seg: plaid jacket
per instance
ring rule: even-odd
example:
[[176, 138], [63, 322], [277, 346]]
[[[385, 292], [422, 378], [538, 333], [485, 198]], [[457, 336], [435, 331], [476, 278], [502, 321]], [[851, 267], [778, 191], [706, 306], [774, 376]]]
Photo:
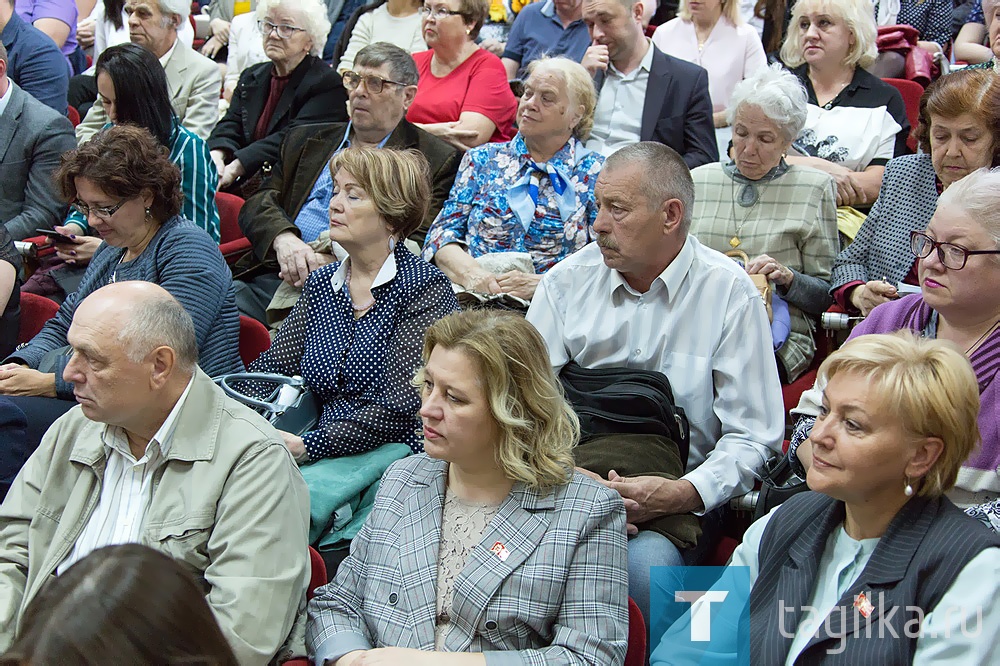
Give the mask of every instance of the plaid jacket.
[[[484, 652], [489, 666], [508, 664], [565, 664], [622, 665], [626, 651], [628, 618], [625, 517], [622, 501], [617, 494], [577, 473], [570, 482], [544, 494], [517, 483], [499, 509], [455, 583], [446, 652]], [[433, 650], [436, 618], [436, 588], [447, 463], [421, 454], [394, 463], [384, 475], [373, 509], [333, 582], [317, 591], [309, 607], [308, 648], [316, 663], [332, 662], [352, 650], [391, 646]], [[504, 560], [489, 549], [499, 541], [509, 552]]]

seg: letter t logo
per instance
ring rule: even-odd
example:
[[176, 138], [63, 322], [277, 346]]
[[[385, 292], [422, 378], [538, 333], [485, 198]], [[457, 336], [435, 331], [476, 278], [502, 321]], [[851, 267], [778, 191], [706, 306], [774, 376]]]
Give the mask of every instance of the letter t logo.
[[675, 602], [686, 602], [692, 604], [691, 613], [691, 641], [706, 642], [711, 641], [711, 620], [710, 607], [713, 602], [721, 602], [725, 600], [730, 592], [727, 591], [714, 590], [710, 591], [675, 591]]

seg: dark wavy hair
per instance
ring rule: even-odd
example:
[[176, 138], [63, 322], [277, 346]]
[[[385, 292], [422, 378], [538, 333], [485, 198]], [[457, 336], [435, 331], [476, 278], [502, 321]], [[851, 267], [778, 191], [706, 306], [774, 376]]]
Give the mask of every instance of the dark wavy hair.
[[64, 154], [54, 177], [65, 200], [71, 202], [77, 198], [76, 177], [88, 178], [109, 195], [120, 198], [135, 198], [147, 189], [154, 196], [150, 211], [161, 224], [181, 211], [182, 195], [180, 188], [181, 176], [178, 167], [169, 160], [167, 149], [156, 141], [147, 129], [131, 125], [114, 125], [99, 132], [78, 148]]
[[173, 111], [164, 70], [155, 55], [143, 47], [130, 43], [108, 47], [98, 58], [94, 75], [107, 74], [115, 88], [116, 124], [133, 124], [147, 129], [163, 145], [168, 147], [173, 128]]
[[167, 555], [137, 543], [98, 548], [61, 575], [50, 579], [27, 607], [17, 639], [0, 660], [0, 666], [52, 666], [67, 664], [86, 666], [106, 664], [179, 664], [211, 666], [238, 666], [238, 662], [220, 629], [198, 583], [182, 566]]
[[992, 135], [992, 166], [1000, 166], [1000, 77], [988, 70], [961, 70], [948, 75], [940, 77], [929, 86], [921, 97], [919, 107], [919, 121], [913, 132], [921, 150], [929, 154], [931, 150], [930, 140], [931, 120], [932, 115], [950, 119], [968, 113], [983, 121]]

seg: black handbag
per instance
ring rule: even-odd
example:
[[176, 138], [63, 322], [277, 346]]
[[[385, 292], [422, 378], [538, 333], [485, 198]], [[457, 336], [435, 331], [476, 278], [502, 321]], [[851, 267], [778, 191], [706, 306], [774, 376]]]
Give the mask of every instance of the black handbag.
[[[322, 403], [311, 391], [300, 376], [287, 377], [283, 375], [267, 373], [234, 373], [212, 378], [228, 396], [254, 409], [263, 416], [277, 429], [300, 436], [316, 428], [322, 411]], [[241, 382], [252, 382], [276, 385], [267, 398], [263, 400], [246, 395], [232, 385]]]
[[598, 436], [617, 434], [642, 434], [664, 436], [677, 444], [682, 466], [686, 466], [689, 450], [690, 428], [684, 410], [675, 404], [669, 380], [664, 374], [656, 371], [620, 368], [587, 369], [571, 361], [560, 371], [560, 378], [567, 399], [573, 407], [580, 421], [582, 441]]

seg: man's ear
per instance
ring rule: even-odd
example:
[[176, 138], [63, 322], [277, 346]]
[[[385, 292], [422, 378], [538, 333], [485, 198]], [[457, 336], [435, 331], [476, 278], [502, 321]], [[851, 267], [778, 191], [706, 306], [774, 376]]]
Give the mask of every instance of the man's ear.
[[169, 346], [163, 345], [153, 350], [147, 357], [151, 363], [150, 384], [152, 389], [159, 389], [163, 387], [172, 376], [176, 367], [177, 360], [175, 351]]
[[684, 216], [684, 206], [682, 202], [676, 198], [665, 200], [662, 205], [663, 227], [664, 234], [674, 233], [682, 223]]
[[645, 2], [653, 0], [638, 0], [632, 5], [632, 9], [631, 13], [634, 20], [635, 20], [641, 24], [643, 16], [644, 10]]
[[417, 85], [410, 85], [402, 88], [402, 90], [404, 101], [404, 116], [413, 102], [417, 91]]

